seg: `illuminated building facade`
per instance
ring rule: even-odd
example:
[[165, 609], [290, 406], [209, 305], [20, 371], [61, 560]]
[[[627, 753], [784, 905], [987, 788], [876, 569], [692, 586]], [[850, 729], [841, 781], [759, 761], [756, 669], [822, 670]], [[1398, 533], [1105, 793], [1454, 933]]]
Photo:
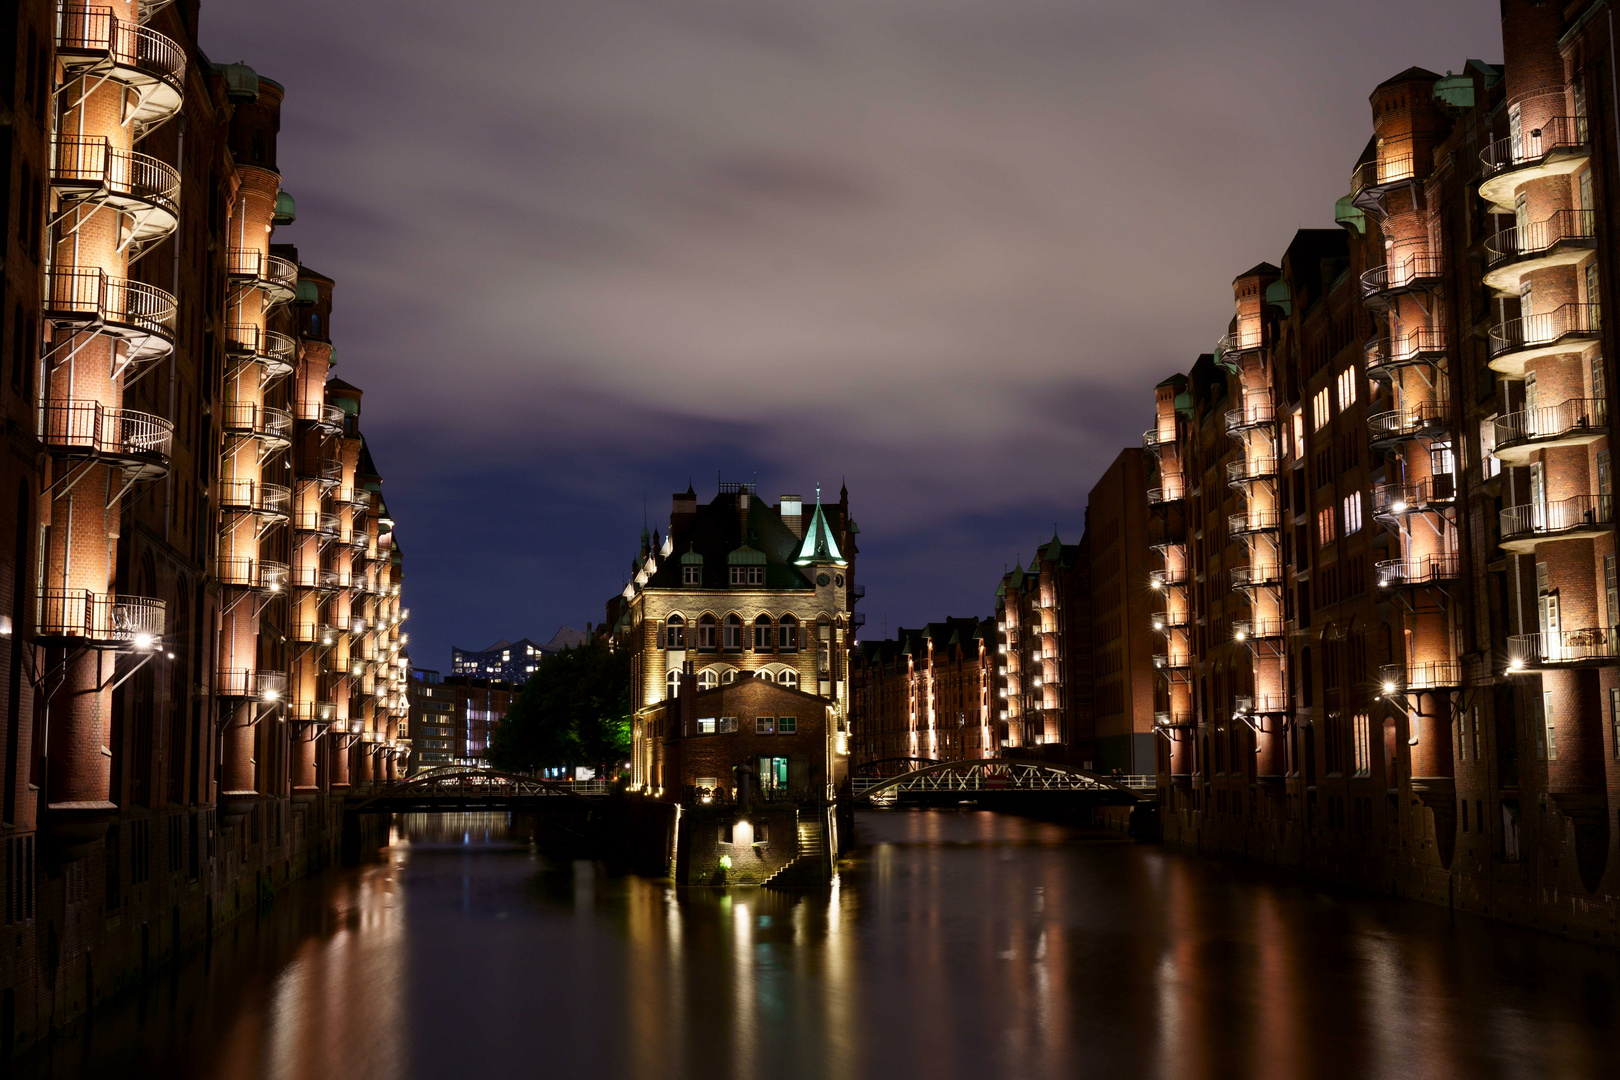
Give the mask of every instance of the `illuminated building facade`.
[[894, 639], [858, 642], [852, 650], [850, 661], [850, 719], [852, 758], [859, 763], [913, 759], [944, 761], [998, 756], [1000, 741], [996, 720], [997, 663], [995, 623], [991, 620], [952, 618], [916, 629], [898, 629]]

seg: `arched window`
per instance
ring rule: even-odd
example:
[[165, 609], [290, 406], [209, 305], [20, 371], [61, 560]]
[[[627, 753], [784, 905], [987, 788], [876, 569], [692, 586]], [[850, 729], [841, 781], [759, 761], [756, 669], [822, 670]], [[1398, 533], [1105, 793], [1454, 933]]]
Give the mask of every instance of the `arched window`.
[[784, 614], [779, 623], [778, 639], [779, 647], [785, 651], [795, 651], [799, 648], [798, 635], [798, 620], [791, 614]]
[[707, 690], [715, 688], [718, 684], [716, 673], [713, 668], [706, 668], [698, 674], [698, 688], [701, 690]]
[[769, 652], [772, 647], [772, 623], [769, 615], [761, 614], [753, 623], [753, 649], [757, 652]]
[[740, 676], [740, 672], [736, 669], [726, 669], [722, 675], [722, 683], [728, 685], [736, 683]]
[[669, 650], [684, 650], [686, 646], [686, 630], [684, 619], [679, 614], [673, 614], [668, 617], [666, 624], [665, 644]]
[[706, 614], [698, 619], [696, 648], [711, 650], [716, 647], [716, 621], [714, 615]]
[[742, 624], [740, 618], [735, 613], [725, 616], [723, 629], [724, 633], [723, 641], [725, 650], [741, 650], [743, 646], [742, 635]]
[[670, 670], [667, 675], [666, 680], [666, 697], [672, 699], [678, 697], [680, 674], [679, 670]]
[[779, 675], [777, 681], [779, 684], [790, 688], [797, 688], [798, 684], [798, 676], [796, 672], [791, 670], [784, 670]]
[[767, 682], [773, 682], [774, 678], [773, 673], [765, 668], [755, 673], [755, 677]]

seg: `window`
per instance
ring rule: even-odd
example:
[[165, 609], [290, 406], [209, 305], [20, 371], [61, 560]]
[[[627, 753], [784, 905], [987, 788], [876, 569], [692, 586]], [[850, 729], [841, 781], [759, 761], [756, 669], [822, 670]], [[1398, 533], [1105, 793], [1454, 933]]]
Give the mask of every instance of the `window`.
[[762, 680], [766, 682], [774, 682], [774, 675], [768, 670], [760, 670], [756, 672], [754, 677]]
[[718, 788], [718, 778], [706, 777], [699, 777], [694, 780], [694, 787], [699, 798], [703, 801], [710, 801]]
[[1609, 691], [1610, 704], [1611, 738], [1612, 753], [1616, 759], [1620, 761], [1620, 687]]
[[686, 640], [684, 619], [679, 615], [670, 615], [666, 623], [666, 631], [665, 640], [666, 648], [672, 650], [684, 650], [686, 646]]
[[736, 566], [730, 567], [730, 583], [734, 586], [752, 585], [757, 586], [764, 584], [765, 567], [758, 565], [752, 566]]
[[1542, 697], [1542, 714], [1545, 727], [1546, 759], [1550, 761], [1557, 759], [1557, 736], [1553, 713], [1554, 696], [1552, 691], [1544, 691]]
[[1499, 474], [1502, 467], [1500, 460], [1494, 456], [1494, 420], [1486, 419], [1479, 422], [1480, 433], [1479, 437], [1481, 453], [1480, 457], [1484, 479], [1488, 479]]
[[697, 635], [696, 648], [712, 650], [716, 647], [716, 632], [717, 624], [714, 616], [706, 614], [700, 617], [697, 627]]
[[1471, 737], [1473, 758], [1477, 763], [1480, 759], [1481, 747], [1481, 742], [1479, 716], [1479, 706], [1472, 706], [1471, 715]]
[[700, 734], [711, 734], [715, 733], [717, 724], [717, 718], [711, 717], [706, 717], [697, 719], [697, 732]]
[[792, 614], [785, 614], [779, 622], [778, 635], [778, 646], [785, 651], [796, 651], [798, 647], [798, 621]]
[[788, 784], [788, 758], [779, 756], [761, 756], [758, 760], [759, 767], [758, 772], [760, 789], [767, 792], [785, 790]]
[[1370, 720], [1368, 714], [1356, 714], [1353, 719], [1354, 759], [1355, 776], [1370, 776], [1371, 747]]
[[1333, 507], [1329, 506], [1319, 511], [1317, 516], [1318, 538], [1318, 546], [1324, 546], [1332, 542], [1335, 538], [1335, 512]]
[[1596, 458], [1598, 495], [1611, 495], [1613, 491], [1612, 486], [1611, 456], [1609, 450], [1605, 449], [1597, 452]]
[[712, 668], [706, 668], [698, 674], [698, 686], [700, 690], [706, 690], [715, 688], [718, 684], [718, 677], [716, 671]]
[[[777, 717], [777, 732], [781, 734], [796, 734], [797, 726], [797, 717], [793, 716]], [[1620, 691], [1615, 691], [1612, 693], [1620, 693]]]
[[723, 644], [725, 649], [735, 651], [743, 648], [742, 634], [742, 624], [740, 618], [735, 614], [728, 614], [724, 620], [723, 629]]
[[755, 724], [755, 735], [765, 735], [774, 734], [775, 730], [775, 717], [756, 717]]
[[1312, 431], [1318, 431], [1328, 424], [1331, 414], [1330, 392], [1328, 387], [1324, 387], [1312, 398]]
[[776, 680], [780, 685], [792, 688], [796, 688], [798, 684], [798, 676], [796, 672], [791, 670], [781, 671]]
[[[1604, 370], [1604, 362], [1602, 356], [1594, 356], [1590, 362], [1591, 398], [1602, 400], [1606, 398], [1606, 380]], [[1595, 262], [1591, 269], [1595, 269]]]
[[[1601, 306], [1598, 263], [1594, 260], [1586, 265], [1585, 276], [1587, 315], [1591, 329], [1595, 331], [1601, 330]], [[1594, 396], [1602, 398], [1603, 394], [1599, 388], [1601, 384], [1602, 357], [1594, 357], [1592, 363], [1594, 374]]]
[[1337, 380], [1338, 406], [1341, 413], [1356, 402], [1357, 397], [1356, 374], [1355, 368], [1351, 366], [1340, 373]]
[[1303, 460], [1305, 456], [1304, 421], [1301, 411], [1297, 409], [1292, 414], [1292, 427], [1294, 443], [1294, 460]]
[[732, 668], [728, 668], [721, 674], [721, 682], [726, 685], [731, 685], [736, 683], [742, 674], [736, 669]]
[[682, 584], [693, 586], [701, 585], [701, 579], [702, 569], [701, 565], [694, 565], [688, 564], [682, 566]]
[[1605, 592], [1605, 607], [1606, 625], [1612, 632], [1613, 628], [1620, 624], [1620, 575], [1617, 575], [1617, 558], [1613, 555], [1605, 555], [1603, 562], [1603, 572]]
[[1362, 526], [1362, 500], [1359, 492], [1345, 497], [1342, 502], [1344, 529], [1346, 535], [1352, 534], [1360, 530]]
[[759, 615], [753, 623], [753, 649], [757, 652], [770, 652], [773, 646], [772, 637], [772, 624], [769, 615]]

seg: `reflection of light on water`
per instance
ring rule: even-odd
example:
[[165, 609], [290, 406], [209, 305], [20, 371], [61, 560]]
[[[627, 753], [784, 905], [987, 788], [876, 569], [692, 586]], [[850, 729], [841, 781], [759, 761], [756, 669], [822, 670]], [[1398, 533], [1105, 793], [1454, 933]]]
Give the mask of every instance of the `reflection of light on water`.
[[753, 1076], [757, 1037], [756, 979], [754, 949], [754, 927], [749, 904], [740, 900], [730, 904], [733, 939], [732, 967], [733, 971], [733, 1077], [743, 1080]]

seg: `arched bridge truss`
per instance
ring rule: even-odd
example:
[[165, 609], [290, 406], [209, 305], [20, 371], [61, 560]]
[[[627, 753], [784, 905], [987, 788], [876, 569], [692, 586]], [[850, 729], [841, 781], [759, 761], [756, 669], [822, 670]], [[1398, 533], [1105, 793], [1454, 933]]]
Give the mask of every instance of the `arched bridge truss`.
[[352, 812], [434, 812], [534, 810], [538, 809], [585, 810], [594, 807], [607, 792], [602, 783], [572, 784], [489, 770], [465, 769], [435, 771], [390, 784], [353, 805]]
[[884, 806], [906, 796], [919, 797], [956, 796], [974, 799], [986, 795], [1034, 794], [1067, 794], [1084, 797], [1095, 802], [1127, 804], [1154, 798], [1153, 777], [1114, 778], [1060, 764], [1006, 759], [982, 759], [934, 763], [897, 776], [882, 778], [853, 776], [853, 802]]

